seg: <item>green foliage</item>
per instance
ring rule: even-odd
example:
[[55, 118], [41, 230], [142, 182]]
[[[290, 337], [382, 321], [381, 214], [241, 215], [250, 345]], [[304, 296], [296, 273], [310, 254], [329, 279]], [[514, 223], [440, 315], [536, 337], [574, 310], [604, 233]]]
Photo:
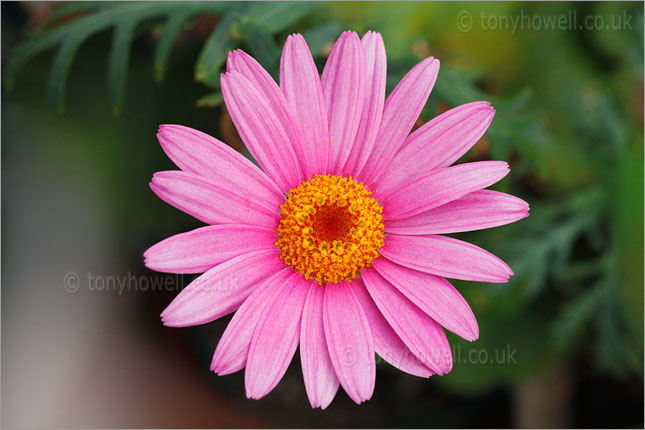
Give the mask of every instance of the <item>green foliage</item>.
[[[276, 34], [301, 19], [316, 7], [317, 3], [263, 2], [256, 3], [202, 2], [74, 2], [61, 4], [37, 33], [32, 35], [14, 50], [4, 75], [6, 89], [11, 90], [20, 71], [32, 58], [47, 50], [57, 47], [57, 52], [53, 63], [48, 86], [48, 95], [51, 102], [58, 110], [63, 110], [65, 91], [71, 66], [80, 47], [90, 37], [108, 29], [113, 31], [112, 48], [109, 55], [108, 78], [109, 91], [115, 114], [120, 111], [124, 99], [131, 46], [138, 34], [150, 29], [160, 22], [164, 23], [154, 56], [154, 76], [159, 82], [164, 79], [173, 44], [183, 27], [192, 18], [206, 14], [218, 14], [219, 21], [208, 38], [197, 61], [195, 73], [196, 79], [206, 85], [216, 89], [219, 85], [219, 76], [228, 51], [244, 44], [262, 62], [275, 71], [279, 62], [279, 50], [274, 40]], [[72, 20], [56, 26], [57, 21], [70, 18]], [[208, 105], [212, 103], [201, 100], [199, 104]], [[333, 35], [327, 34], [330, 40]]]
[[231, 50], [235, 47], [234, 41], [228, 36], [235, 21], [236, 16], [236, 12], [240, 11], [243, 6], [238, 6], [235, 11], [231, 11], [223, 16], [215, 29], [207, 40], [201, 52], [196, 65], [196, 71], [195, 78], [200, 81], [205, 83], [210, 86], [215, 87], [219, 86], [219, 72], [226, 59], [227, 52]]
[[215, 91], [208, 94], [198, 99], [196, 103], [198, 107], [215, 107], [220, 106], [223, 102], [223, 97], [221, 91]]
[[159, 40], [157, 48], [155, 52], [154, 68], [155, 70], [155, 77], [158, 82], [164, 81], [168, 62], [174, 43], [183, 27], [194, 12], [189, 9], [178, 13], [173, 14], [168, 17]]
[[336, 21], [331, 21], [310, 28], [304, 31], [303, 35], [313, 55], [316, 56], [320, 53], [324, 46], [337, 37], [343, 30], [342, 26]]
[[239, 31], [243, 36], [245, 43], [248, 47], [251, 54], [276, 78], [278, 75], [281, 51], [278, 47], [268, 31], [248, 17], [245, 17], [239, 20]]
[[[461, 354], [453, 372], [437, 380], [447, 388], [466, 391], [481, 390], [531, 377], [552, 363], [576, 355], [590, 356], [600, 371], [621, 375], [643, 374], [643, 131], [635, 101], [642, 97], [642, 10], [631, 6], [627, 13], [633, 14], [634, 31], [582, 33], [556, 31], [512, 34], [508, 32], [458, 34], [442, 33], [426, 29], [445, 28], [445, 20], [455, 23], [462, 6], [439, 8], [426, 5], [399, 11], [411, 22], [424, 23], [417, 29], [407, 28], [408, 49], [394, 60], [388, 47], [388, 85], [390, 89], [419, 58], [412, 55], [411, 43], [425, 43], [431, 54], [449, 56], [452, 45], [443, 46], [441, 40], [461, 40], [464, 47], [495, 43], [495, 50], [510, 52], [517, 42], [533, 59], [503, 62], [504, 73], [520, 79], [517, 84], [506, 82], [490, 71], [496, 67], [479, 61], [476, 68], [461, 70], [442, 65], [431, 99], [423, 114], [426, 120], [438, 114], [440, 105], [451, 107], [474, 100], [489, 100], [498, 112], [487, 134], [484, 158], [508, 160], [513, 168], [510, 177], [496, 185], [497, 189], [517, 195], [531, 203], [531, 216], [517, 223], [496, 229], [457, 235], [494, 252], [507, 261], [516, 273], [507, 286], [485, 286], [456, 282], [472, 306], [480, 324], [481, 339], [471, 344], [455, 338], [450, 341]], [[397, 29], [386, 24], [393, 8], [374, 4], [367, 26], [392, 35]], [[504, 4], [506, 15], [522, 8], [525, 14], [551, 15], [572, 8], [571, 4], [556, 6], [541, 4], [516, 6]], [[478, 363], [468, 359], [470, 352], [492, 355], [509, 348], [516, 349], [516, 363]], [[620, 15], [626, 7], [624, 3], [615, 6], [599, 5], [585, 13], [600, 13], [608, 23], [613, 15]], [[614, 71], [608, 74], [600, 51], [612, 55]], [[473, 160], [482, 157], [475, 149], [465, 158]]]

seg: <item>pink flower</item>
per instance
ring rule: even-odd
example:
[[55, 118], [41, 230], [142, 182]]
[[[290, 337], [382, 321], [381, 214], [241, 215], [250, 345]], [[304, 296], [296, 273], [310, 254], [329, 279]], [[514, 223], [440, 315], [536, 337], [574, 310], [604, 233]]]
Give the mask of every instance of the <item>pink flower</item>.
[[231, 52], [221, 82], [224, 100], [236, 128], [261, 170], [227, 145], [199, 131], [176, 125], [162, 125], [157, 136], [165, 152], [181, 170], [155, 173], [150, 186], [161, 199], [209, 225], [165, 239], [144, 253], [147, 268], [170, 273], [205, 273], [189, 284], [161, 314], [164, 325], [178, 327], [204, 324], [237, 310], [215, 350], [211, 369], [222, 376], [245, 368], [246, 396], [261, 399], [279, 383], [299, 346], [304, 382], [311, 406], [325, 408], [330, 404], [340, 385], [357, 404], [371, 398], [375, 382], [375, 353], [403, 371], [422, 377], [450, 372], [453, 357], [443, 327], [472, 342], [480, 334], [475, 317], [462, 295], [444, 278], [503, 283], [514, 273], [503, 261], [479, 247], [441, 234], [483, 229], [510, 223], [528, 216], [528, 204], [513, 196], [483, 189], [497, 182], [510, 171], [504, 161], [471, 162], [449, 167], [477, 142], [491, 122], [495, 112], [488, 102], [474, 102], [454, 108], [409, 134], [429, 95], [439, 71], [439, 61], [430, 57], [415, 65], [385, 100], [386, 56], [381, 34], [369, 32], [361, 39], [353, 32], [344, 32], [336, 42], [320, 78], [303, 36], [295, 34], [287, 38], [281, 58], [280, 87], [255, 60], [241, 50]]

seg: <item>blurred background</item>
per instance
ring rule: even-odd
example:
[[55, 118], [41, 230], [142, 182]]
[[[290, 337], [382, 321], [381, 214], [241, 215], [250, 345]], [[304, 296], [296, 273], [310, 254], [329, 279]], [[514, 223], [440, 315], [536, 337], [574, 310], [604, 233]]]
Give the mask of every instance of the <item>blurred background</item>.
[[[387, 3], [75, 3], [2, 2], [2, 428], [223, 427], [643, 427], [643, 7], [642, 3]], [[508, 160], [513, 172], [495, 188], [520, 196], [531, 204], [531, 217], [505, 227], [457, 235], [502, 256], [517, 273], [507, 285], [454, 282], [468, 300], [480, 324], [480, 340], [470, 344], [450, 335], [456, 365], [450, 374], [423, 380], [380, 363], [373, 400], [357, 407], [341, 390], [327, 411], [311, 410], [305, 394], [298, 354], [278, 388], [260, 402], [245, 399], [242, 373], [220, 377], [209, 372], [210, 357], [230, 317], [199, 327], [176, 329], [161, 326], [158, 315], [191, 277], [152, 273], [142, 265], [142, 251], [165, 237], [199, 226], [199, 222], [160, 201], [147, 186], [153, 172], [175, 168], [156, 142], [156, 128], [165, 122], [187, 125], [216, 136], [243, 153], [244, 149], [222, 103], [218, 80], [227, 51], [241, 46], [277, 76], [281, 46], [289, 33], [303, 32], [321, 69], [335, 39], [345, 29], [382, 32], [388, 55], [388, 92], [417, 61], [431, 55], [441, 59], [439, 78], [418, 124], [457, 104], [488, 99], [498, 111], [490, 129], [465, 158]]]

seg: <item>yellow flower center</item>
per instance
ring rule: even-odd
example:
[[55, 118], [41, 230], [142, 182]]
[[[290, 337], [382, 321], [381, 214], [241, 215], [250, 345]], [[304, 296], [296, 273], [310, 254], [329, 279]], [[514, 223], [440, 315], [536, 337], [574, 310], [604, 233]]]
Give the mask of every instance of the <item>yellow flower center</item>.
[[281, 206], [281, 220], [277, 228], [278, 238], [276, 245], [281, 249], [281, 259], [303, 274], [306, 279], [315, 279], [320, 285], [324, 282], [336, 283], [341, 280], [349, 280], [358, 275], [360, 268], [369, 267], [384, 243], [382, 208], [369, 192], [351, 178], [328, 175], [317, 175], [312, 179], [289, 191], [286, 202]]

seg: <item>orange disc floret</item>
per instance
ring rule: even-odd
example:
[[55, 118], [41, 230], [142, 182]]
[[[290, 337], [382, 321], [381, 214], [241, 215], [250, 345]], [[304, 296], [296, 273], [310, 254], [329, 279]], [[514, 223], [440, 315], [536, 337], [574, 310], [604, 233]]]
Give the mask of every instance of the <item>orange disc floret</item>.
[[281, 259], [303, 274], [306, 279], [314, 279], [320, 284], [327, 282], [335, 283], [342, 280], [350, 280], [357, 275], [360, 269], [369, 266], [384, 243], [382, 208], [361, 183], [357, 183], [351, 178], [328, 175], [316, 175], [314, 178], [289, 191], [288, 199], [281, 207], [281, 220], [277, 228], [278, 238], [276, 245], [281, 249]]

